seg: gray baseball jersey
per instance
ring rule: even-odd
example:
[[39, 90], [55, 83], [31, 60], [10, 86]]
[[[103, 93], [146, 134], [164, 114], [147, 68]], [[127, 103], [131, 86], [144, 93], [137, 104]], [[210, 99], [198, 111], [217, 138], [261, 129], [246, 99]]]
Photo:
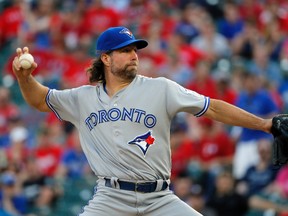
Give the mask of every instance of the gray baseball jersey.
[[97, 176], [106, 177], [115, 177], [126, 180], [139, 180], [154, 181], [158, 179], [169, 179], [171, 167], [170, 134], [170, 127], [171, 121], [175, 114], [184, 111], [199, 116], [205, 113], [209, 105], [209, 98], [190, 90], [186, 89], [174, 82], [165, 78], [150, 78], [139, 75], [125, 88], [118, 92], [111, 98], [106, 94], [105, 89], [102, 83], [95, 86], [82, 86], [78, 88], [66, 90], [49, 90], [46, 99], [47, 104], [59, 119], [69, 121], [75, 125], [79, 131], [81, 144], [84, 152], [92, 169]]

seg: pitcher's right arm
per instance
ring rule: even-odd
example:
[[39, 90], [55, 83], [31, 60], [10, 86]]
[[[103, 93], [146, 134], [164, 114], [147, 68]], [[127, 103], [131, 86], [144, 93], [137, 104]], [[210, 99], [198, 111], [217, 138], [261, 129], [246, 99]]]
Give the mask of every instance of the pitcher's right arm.
[[49, 112], [51, 111], [49, 107], [47, 106], [46, 101], [46, 96], [49, 90], [49, 88], [41, 84], [33, 77], [32, 72], [37, 68], [37, 64], [35, 62], [33, 63], [31, 68], [27, 69], [23, 69], [20, 64], [19, 62], [19, 58], [22, 54], [26, 53], [30, 53], [28, 47], [24, 47], [22, 51], [21, 47], [16, 49], [17, 56], [14, 59], [12, 67], [14, 73], [17, 79], [22, 94], [25, 100], [29, 105], [42, 112]]

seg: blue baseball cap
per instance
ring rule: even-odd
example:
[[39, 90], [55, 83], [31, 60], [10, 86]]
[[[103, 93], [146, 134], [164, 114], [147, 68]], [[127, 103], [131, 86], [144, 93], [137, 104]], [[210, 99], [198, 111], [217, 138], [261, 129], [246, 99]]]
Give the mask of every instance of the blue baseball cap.
[[132, 44], [136, 45], [137, 49], [141, 49], [146, 47], [149, 43], [145, 40], [141, 39], [135, 39], [135, 38], [131, 31], [125, 27], [111, 27], [99, 35], [96, 46], [96, 55], [99, 56], [103, 53], [119, 49]]

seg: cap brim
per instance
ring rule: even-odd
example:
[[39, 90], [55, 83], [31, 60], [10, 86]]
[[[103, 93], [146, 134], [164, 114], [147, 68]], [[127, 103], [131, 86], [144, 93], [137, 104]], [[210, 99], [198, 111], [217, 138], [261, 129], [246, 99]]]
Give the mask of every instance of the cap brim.
[[111, 50], [116, 50], [124, 47], [130, 45], [136, 45], [137, 49], [142, 49], [148, 46], [148, 42], [146, 40], [140, 39], [135, 40], [137, 39], [133, 40], [130, 40], [118, 45], [118, 46], [113, 47]]

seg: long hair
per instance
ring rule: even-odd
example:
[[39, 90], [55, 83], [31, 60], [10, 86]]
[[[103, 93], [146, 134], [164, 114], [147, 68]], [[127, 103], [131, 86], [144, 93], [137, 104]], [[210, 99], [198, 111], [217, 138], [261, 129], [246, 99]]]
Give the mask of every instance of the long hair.
[[99, 82], [103, 82], [105, 81], [104, 64], [101, 59], [100, 57], [95, 59], [94, 59], [92, 63], [89, 68], [86, 69], [86, 72], [89, 76], [89, 81], [90, 83]]

